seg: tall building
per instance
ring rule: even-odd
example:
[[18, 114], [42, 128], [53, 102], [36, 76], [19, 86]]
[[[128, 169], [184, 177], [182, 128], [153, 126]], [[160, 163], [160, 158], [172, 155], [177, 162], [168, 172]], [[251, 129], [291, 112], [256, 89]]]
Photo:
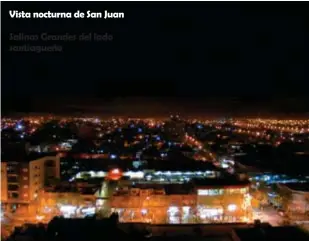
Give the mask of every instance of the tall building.
[[164, 129], [165, 132], [168, 136], [170, 140], [178, 141], [182, 141], [185, 135], [185, 122], [180, 119], [178, 118], [180, 117], [174, 118], [176, 117], [171, 117], [171, 119], [169, 121], [165, 122]]
[[7, 183], [7, 163], [5, 162], [1, 162], [1, 202], [6, 202], [8, 198]]
[[56, 178], [60, 178], [60, 161], [58, 156], [48, 156], [32, 158], [29, 155], [28, 157], [18, 161], [16, 160], [2, 160], [1, 163], [1, 202], [4, 207], [8, 209], [13, 210], [22, 205], [28, 206], [32, 201], [36, 200], [38, 193], [44, 186], [49, 184], [52, 180]]

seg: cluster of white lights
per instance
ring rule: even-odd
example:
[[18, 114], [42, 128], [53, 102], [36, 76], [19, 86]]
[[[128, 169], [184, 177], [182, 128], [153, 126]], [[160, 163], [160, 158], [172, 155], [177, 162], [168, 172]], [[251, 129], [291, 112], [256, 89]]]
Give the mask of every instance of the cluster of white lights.
[[[178, 171], [170, 172], [172, 171], [167, 171], [161, 172], [163, 171], [158, 171], [153, 174], [156, 176], [192, 176], [190, 177], [198, 176], [196, 177], [203, 176], [212, 176], [216, 173], [213, 171], [207, 171], [203, 172], [199, 171], [193, 172], [184, 172]], [[85, 174], [90, 176], [90, 178], [103, 178], [107, 176], [109, 172], [100, 171], [94, 172], [96, 171], [91, 171], [87, 172], [81, 172], [77, 174], [76, 174], [75, 178], [80, 179], [82, 179]], [[124, 176], [134, 179], [142, 179], [145, 177], [145, 173], [142, 171], [128, 171], [123, 173], [123, 177]]]
[[[106, 177], [108, 174], [108, 172], [100, 171], [97, 172], [91, 171], [87, 172], [81, 172], [75, 175], [77, 179], [82, 179], [84, 174], [86, 174], [90, 175], [91, 178], [97, 178]], [[135, 172], [133, 171], [123, 172], [123, 176], [129, 177], [133, 179], [140, 179], [144, 178], [144, 174], [145, 175], [143, 171], [137, 171]], [[113, 174], [117, 174], [121, 171], [117, 171], [119, 172], [117, 173], [114, 171], [113, 171]], [[114, 169], [117, 170], [119, 169]]]
[[203, 219], [207, 218], [208, 217], [212, 217], [216, 216], [221, 215], [223, 214], [223, 210], [222, 209], [208, 208], [201, 208], [200, 211], [199, 216]]
[[62, 214], [63, 214], [65, 218], [69, 218], [73, 215], [74, 215], [79, 212], [80, 212], [84, 215], [91, 215], [95, 214], [95, 207], [80, 207], [72, 205], [64, 205], [58, 204], [59, 209]]
[[167, 171], [163, 172], [160, 171], [156, 172], [155, 171], [154, 175], [165, 175], [169, 176], [178, 175], [190, 175], [188, 176], [193, 175], [191, 176], [195, 175], [199, 176], [213, 174], [215, 173], [212, 171], [207, 171], [203, 172], [199, 171], [195, 172], [190, 172], [186, 171], [188, 172], [175, 171], [171, 172], [172, 171]]

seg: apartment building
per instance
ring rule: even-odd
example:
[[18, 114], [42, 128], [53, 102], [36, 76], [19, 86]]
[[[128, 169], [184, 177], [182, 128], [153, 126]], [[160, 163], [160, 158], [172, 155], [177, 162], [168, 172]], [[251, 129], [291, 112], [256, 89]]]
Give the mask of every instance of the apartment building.
[[38, 193], [44, 186], [49, 184], [54, 178], [60, 178], [60, 160], [58, 156], [34, 156], [30, 155], [20, 159], [21, 160], [2, 160], [1, 163], [1, 201], [3, 206], [9, 210], [13, 210], [22, 205], [29, 205], [32, 201], [36, 200]]
[[8, 198], [8, 191], [7, 186], [8, 188], [7, 181], [7, 163], [5, 162], [1, 162], [1, 202], [6, 202]]

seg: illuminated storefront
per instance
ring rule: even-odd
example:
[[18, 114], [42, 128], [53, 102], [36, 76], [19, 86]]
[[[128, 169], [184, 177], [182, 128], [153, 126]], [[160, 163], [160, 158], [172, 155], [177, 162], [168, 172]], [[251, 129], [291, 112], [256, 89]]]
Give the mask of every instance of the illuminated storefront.
[[198, 189], [197, 194], [198, 216], [203, 223], [212, 222], [242, 222], [245, 220], [250, 220], [252, 211], [251, 208], [251, 201], [248, 187], [241, 186], [237, 187], [208, 188]]
[[156, 190], [151, 188], [145, 189], [145, 187], [141, 188], [132, 188], [115, 194], [111, 199], [111, 212], [119, 212], [120, 222], [142, 222], [178, 224], [183, 223], [203, 223], [226, 222], [246, 222], [251, 219], [252, 215], [250, 195], [248, 193], [248, 186], [212, 188], [194, 188], [191, 190], [187, 190], [187, 193], [166, 191], [163, 184], [161, 190]]
[[82, 194], [77, 191], [75, 192], [71, 191], [71, 192], [68, 191], [66, 192], [54, 190], [42, 190], [39, 194], [38, 198], [37, 209], [37, 213], [41, 213], [40, 217], [50, 218], [60, 215], [66, 218], [79, 217], [85, 217], [90, 215], [94, 215], [96, 212], [96, 198], [95, 193], [91, 194]]

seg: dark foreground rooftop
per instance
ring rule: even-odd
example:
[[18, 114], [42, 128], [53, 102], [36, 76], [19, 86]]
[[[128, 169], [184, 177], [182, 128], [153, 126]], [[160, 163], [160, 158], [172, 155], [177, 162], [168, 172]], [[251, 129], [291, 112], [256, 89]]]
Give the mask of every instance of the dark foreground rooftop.
[[155, 241], [159, 240], [180, 241], [190, 240], [219, 241], [288, 241], [292, 240], [303, 241], [309, 241], [309, 235], [295, 227], [288, 226], [284, 227], [273, 227], [266, 223], [257, 222], [253, 224], [236, 223], [230, 224], [199, 224], [167, 225], [154, 225], [142, 223], [118, 223], [118, 214], [114, 214], [109, 218], [97, 220], [95, 217], [82, 219], [73, 219], [55, 218], [46, 226], [33, 225], [27, 228], [15, 231], [7, 240], [40, 241], [124, 241], [138, 241], [147, 240]]
[[12, 152], [8, 153], [5, 153], [2, 155], [1, 162], [29, 162], [45, 157], [54, 157], [58, 154], [56, 152], [42, 153], [34, 153], [32, 152], [28, 154], [23, 152]]
[[286, 226], [282, 227], [268, 227], [260, 228], [256, 227], [248, 228], [236, 228], [234, 231], [239, 239], [241, 241], [291, 241], [295, 240], [300, 241], [308, 241], [309, 239], [309, 235], [298, 228], [296, 227], [289, 226]]
[[307, 183], [290, 183], [282, 184], [280, 185], [284, 185], [291, 189], [291, 190], [296, 191], [305, 192], [309, 192], [309, 182], [305, 182]]
[[247, 180], [240, 180], [235, 176], [225, 176], [221, 178], [213, 178], [215, 179], [210, 178], [198, 179], [193, 179], [192, 181], [196, 187], [203, 187], [212, 186], [210, 187], [216, 186], [220, 187], [239, 186], [245, 186], [249, 185], [250, 182]]

